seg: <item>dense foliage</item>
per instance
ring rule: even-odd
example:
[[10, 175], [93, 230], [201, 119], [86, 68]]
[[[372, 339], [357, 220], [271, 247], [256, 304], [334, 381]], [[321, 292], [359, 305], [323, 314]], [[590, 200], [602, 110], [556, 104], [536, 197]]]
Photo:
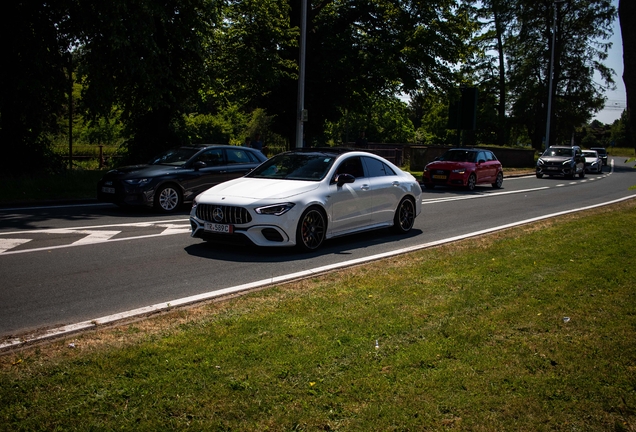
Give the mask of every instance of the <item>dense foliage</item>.
[[[130, 160], [141, 160], [160, 150], [176, 144], [201, 141], [239, 144], [259, 132], [273, 150], [294, 146], [297, 113], [300, 13], [302, 0], [170, 0], [159, 3], [149, 0], [115, 0], [104, 4], [66, 0], [47, 2], [31, 0], [4, 5], [5, 17], [15, 25], [4, 27], [3, 40], [8, 67], [1, 68], [0, 143], [3, 147], [2, 173], [23, 171], [13, 161], [24, 160], [35, 171], [59, 169], [50, 144], [70, 137], [83, 143], [118, 144]], [[308, 146], [352, 142], [362, 130], [370, 142], [450, 143], [460, 135], [447, 127], [448, 107], [461, 86], [476, 86], [479, 90], [477, 130], [463, 136], [471, 142], [508, 144], [524, 142], [539, 148], [545, 131], [553, 20], [556, 16], [552, 142], [568, 138], [603, 106], [603, 90], [612, 86], [611, 71], [603, 65], [616, 11], [609, 0], [565, 0], [555, 5], [552, 1], [392, 0], [308, 0], [305, 101], [310, 117], [304, 126]], [[601, 83], [595, 82], [594, 73], [600, 74]]]

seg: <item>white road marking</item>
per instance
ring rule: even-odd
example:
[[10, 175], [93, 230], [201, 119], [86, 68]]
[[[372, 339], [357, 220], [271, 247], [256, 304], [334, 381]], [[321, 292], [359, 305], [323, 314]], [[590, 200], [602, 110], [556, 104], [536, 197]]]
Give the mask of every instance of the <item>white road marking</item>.
[[[47, 234], [83, 234], [87, 236], [72, 243], [38, 248], [33, 248], [17, 250], [9, 250], [33, 239], [25, 240], [21, 243], [15, 243], [13, 247], [11, 242], [18, 239], [4, 239], [0, 238], [0, 255], [8, 255], [60, 249], [71, 247], [110, 242], [143, 239], [168, 235], [181, 234], [190, 232], [191, 228], [189, 224], [189, 219], [181, 219], [177, 220], [122, 224], [104, 225], [89, 227], [80, 227], [51, 229], [25, 230], [16, 232], [0, 233], [0, 236], [15, 234], [25, 235], [46, 233]], [[123, 237], [113, 239], [114, 236], [122, 232], [121, 230], [106, 230], [98, 228], [147, 227], [152, 227], [165, 228], [161, 233], [138, 236]], [[181, 222], [181, 224], [174, 223]]]
[[155, 312], [168, 310], [175, 307], [199, 302], [248, 290], [310, 277], [327, 272], [403, 254], [498, 231], [568, 214], [613, 204], [636, 198], [636, 194], [607, 202], [537, 217], [461, 235], [370, 256], [332, 264], [303, 271], [279, 276], [191, 296], [173, 300], [81, 322], [51, 329], [41, 334], [26, 335], [20, 338], [11, 338], [0, 343], [0, 350], [19, 346], [28, 343], [66, 335], [88, 329], [94, 329], [99, 326]]
[[164, 224], [157, 225], [157, 226], [166, 228], [162, 233], [162, 235], [167, 235], [178, 234], [189, 233], [191, 230], [191, 226], [189, 225]]
[[113, 237], [122, 231], [88, 231], [82, 230], [80, 231], [74, 231], [77, 233], [84, 234], [88, 235], [85, 237], [72, 243], [74, 245], [82, 245], [99, 243], [104, 242], [109, 240]]
[[7, 250], [11, 249], [31, 241], [31, 239], [1, 239], [0, 237], [0, 254], [1, 254]]
[[536, 191], [548, 189], [550, 188], [546, 186], [546, 187], [533, 188], [514, 191], [508, 191], [485, 193], [476, 193], [471, 195], [467, 195], [447, 197], [437, 198], [423, 199], [421, 204], [431, 204], [435, 203], [452, 201], [491, 197], [497, 196], [531, 192]]

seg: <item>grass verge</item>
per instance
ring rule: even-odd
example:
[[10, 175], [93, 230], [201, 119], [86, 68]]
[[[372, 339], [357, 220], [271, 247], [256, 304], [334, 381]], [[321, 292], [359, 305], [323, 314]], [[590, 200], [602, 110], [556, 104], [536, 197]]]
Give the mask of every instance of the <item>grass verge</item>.
[[591, 430], [636, 431], [636, 323], [634, 282], [636, 274], [635, 203], [629, 202], [398, 257], [253, 293], [238, 298], [171, 312], [162, 316], [105, 329], [0, 356], [0, 430], [274, 430], [481, 430], [486, 431]]

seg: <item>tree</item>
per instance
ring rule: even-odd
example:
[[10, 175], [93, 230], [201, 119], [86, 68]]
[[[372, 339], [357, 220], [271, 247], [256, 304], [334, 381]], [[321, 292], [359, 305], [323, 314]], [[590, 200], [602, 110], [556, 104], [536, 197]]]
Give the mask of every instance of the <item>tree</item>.
[[3, 66], [0, 71], [0, 141], [3, 156], [0, 161], [2, 175], [11, 175], [26, 172], [40, 172], [60, 169], [62, 165], [57, 163], [49, 148], [48, 134], [57, 132], [57, 120], [63, 111], [70, 86], [69, 75], [70, 57], [69, 50], [72, 40], [69, 16], [69, 4], [63, 0], [54, 2], [23, 1], [9, 2], [3, 5], [3, 17], [6, 24], [2, 26]]
[[[475, 40], [476, 46], [481, 47], [475, 64], [472, 68], [479, 74], [481, 79], [480, 88], [483, 95], [496, 95], [496, 108], [497, 114], [496, 119], [490, 119], [490, 123], [495, 126], [495, 143], [503, 146], [507, 141], [508, 134], [507, 109], [507, 96], [508, 88], [506, 74], [506, 64], [505, 60], [506, 54], [507, 39], [510, 33], [510, 28], [514, 20], [513, 2], [498, 0], [485, 0], [477, 10], [476, 19], [485, 21], [481, 23], [480, 33]], [[483, 128], [483, 123], [480, 123], [480, 128]], [[485, 86], [487, 91], [482, 91]]]
[[337, 121], [342, 112], [363, 112], [380, 98], [399, 93], [413, 94], [426, 88], [448, 88], [453, 80], [453, 66], [465, 55], [467, 39], [472, 29], [467, 11], [454, 0], [441, 0], [405, 2], [398, 0], [353, 0], [348, 2], [326, 1], [312, 7], [309, 17], [307, 44], [307, 92], [305, 97], [306, 105], [310, 112], [310, 120], [307, 125], [309, 134], [315, 135], [322, 130], [326, 121]]
[[636, 148], [636, 117], [633, 113], [632, 109], [636, 106], [636, 52], [633, 50], [636, 45], [636, 28], [632, 20], [636, 13], [636, 2], [628, 0], [619, 0], [619, 11], [618, 11], [621, 29], [621, 33], [623, 42], [623, 56], [624, 66], [623, 79], [626, 89], [627, 111], [627, 140], [632, 146]]
[[[603, 65], [602, 60], [606, 59], [610, 43], [606, 42], [611, 34], [611, 24], [617, 12], [608, 0], [591, 0], [584, 2], [569, 0], [554, 2], [550, 0], [517, 0], [516, 7], [518, 11], [515, 20], [514, 36], [510, 41], [507, 61], [513, 101], [512, 112], [517, 121], [525, 126], [535, 148], [541, 149], [546, 124], [551, 50], [554, 49], [554, 57], [552, 97], [552, 114], [550, 144], [570, 139], [576, 126], [587, 123], [594, 113], [602, 109], [604, 102], [603, 91], [613, 85], [610, 69]], [[595, 84], [594, 71], [600, 74], [603, 84]], [[553, 13], [556, 13], [556, 29], [552, 29]], [[552, 48], [552, 31], [556, 31], [555, 44]]]
[[126, 143], [131, 157], [136, 160], [147, 159], [160, 150], [180, 142], [179, 132], [182, 127], [183, 114], [192, 111], [198, 100], [198, 92], [205, 78], [204, 60], [210, 53], [205, 51], [209, 31], [215, 21], [214, 2], [206, 0], [170, 0], [160, 3], [150, 0], [119, 0], [111, 2], [77, 2], [72, 12], [78, 28], [79, 76], [83, 83], [82, 106], [90, 120], [108, 116], [113, 105], [121, 109], [121, 118], [131, 139]]

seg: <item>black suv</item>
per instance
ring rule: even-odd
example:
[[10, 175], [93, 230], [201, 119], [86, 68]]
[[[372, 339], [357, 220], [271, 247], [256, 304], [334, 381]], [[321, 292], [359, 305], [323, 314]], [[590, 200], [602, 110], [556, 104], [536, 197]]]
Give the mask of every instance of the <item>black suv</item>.
[[574, 178], [577, 173], [581, 179], [585, 176], [585, 159], [579, 146], [551, 146], [538, 158], [536, 169], [536, 177], [541, 179], [544, 175], [553, 176], [563, 176], [569, 178]]

